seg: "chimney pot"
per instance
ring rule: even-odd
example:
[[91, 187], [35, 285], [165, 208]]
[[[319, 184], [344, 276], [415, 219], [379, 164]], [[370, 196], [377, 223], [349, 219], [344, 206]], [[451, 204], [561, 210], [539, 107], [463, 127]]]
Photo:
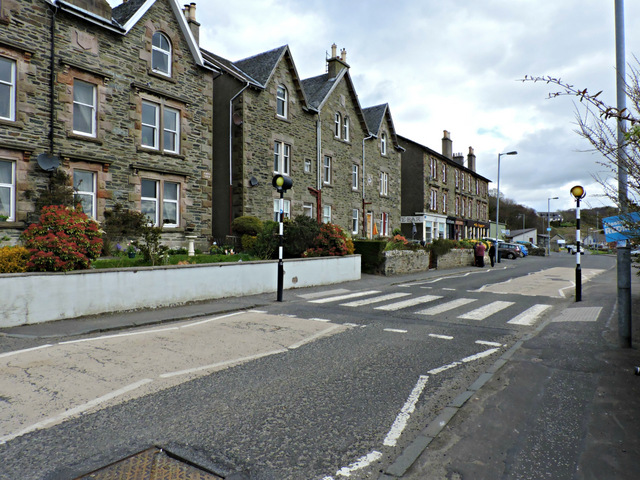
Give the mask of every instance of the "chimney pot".
[[336, 58], [337, 53], [337, 46], [334, 42], [331, 47], [331, 58]]
[[346, 49], [343, 48], [341, 51], [341, 60], [346, 63], [346, 59], [347, 55]]
[[195, 2], [191, 2], [190, 5], [190, 19], [195, 22], [196, 20], [196, 4]]

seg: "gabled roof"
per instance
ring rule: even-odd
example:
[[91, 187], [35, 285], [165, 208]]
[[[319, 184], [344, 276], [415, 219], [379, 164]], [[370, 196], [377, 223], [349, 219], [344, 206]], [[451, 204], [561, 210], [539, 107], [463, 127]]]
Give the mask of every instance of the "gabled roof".
[[337, 86], [344, 79], [351, 97], [355, 105], [358, 118], [362, 127], [365, 132], [369, 132], [362, 108], [361, 106], [350, 75], [348, 69], [344, 68], [334, 77], [330, 77], [329, 73], [318, 76], [302, 80], [302, 85], [306, 93], [309, 100], [309, 106], [316, 111], [320, 111]]
[[261, 84], [234, 65], [231, 61], [213, 53], [201, 48], [201, 52], [205, 61], [210, 63], [217, 68], [232, 75], [244, 83], [248, 83], [255, 87], [262, 88]]
[[391, 139], [393, 142], [394, 146], [399, 147], [398, 139], [390, 112], [388, 103], [387, 103], [363, 109], [364, 117], [369, 129], [369, 133], [376, 136], [379, 136], [383, 121], [385, 118], [390, 129]]

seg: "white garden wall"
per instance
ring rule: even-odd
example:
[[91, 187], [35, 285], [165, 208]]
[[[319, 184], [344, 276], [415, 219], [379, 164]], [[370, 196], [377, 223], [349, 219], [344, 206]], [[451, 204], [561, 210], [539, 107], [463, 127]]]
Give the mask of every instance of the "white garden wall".
[[[197, 301], [273, 292], [277, 291], [277, 261], [248, 262], [154, 267], [143, 267], [132, 269], [87, 270], [62, 273], [0, 274], [0, 290], [2, 297], [0, 316], [0, 327], [6, 327], [121, 311], [177, 305]], [[323, 285], [361, 279], [361, 259], [359, 255], [342, 257], [327, 257], [284, 260], [284, 289]]]

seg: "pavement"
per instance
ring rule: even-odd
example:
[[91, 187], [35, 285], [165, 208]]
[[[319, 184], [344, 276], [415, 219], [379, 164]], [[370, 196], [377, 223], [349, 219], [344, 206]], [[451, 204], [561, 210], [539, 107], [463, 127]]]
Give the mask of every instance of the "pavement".
[[[640, 479], [640, 375], [635, 375], [635, 368], [640, 366], [640, 351], [636, 348], [620, 348], [618, 336], [615, 271], [612, 275], [598, 276], [584, 285], [582, 301], [571, 304], [557, 317], [550, 318], [533, 332], [514, 345], [465, 392], [435, 415], [418, 436], [377, 478], [381, 480], [562, 479]], [[0, 336], [19, 338], [69, 337], [255, 308], [275, 302], [275, 293], [217, 300], [163, 309], [135, 311], [0, 329]], [[632, 283], [633, 340], [640, 346], [640, 280], [634, 269]], [[399, 283], [432, 276], [456, 275], [474, 268], [471, 267], [396, 277]], [[364, 275], [360, 281], [335, 286], [364, 289], [388, 282], [388, 278]], [[285, 292], [284, 300], [294, 292]]]

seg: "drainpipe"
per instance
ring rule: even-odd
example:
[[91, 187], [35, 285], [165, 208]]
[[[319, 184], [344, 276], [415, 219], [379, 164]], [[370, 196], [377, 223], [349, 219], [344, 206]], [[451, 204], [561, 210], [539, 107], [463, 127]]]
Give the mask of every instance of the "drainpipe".
[[318, 119], [316, 123], [316, 134], [317, 163], [317, 184], [316, 188], [317, 192], [316, 198], [317, 210], [317, 217], [318, 223], [321, 223], [321, 198], [322, 182], [321, 171], [322, 164], [321, 162], [322, 158], [322, 154], [321, 150], [322, 146], [321, 137], [321, 131], [322, 123], [320, 119], [320, 111], [318, 111]]
[[229, 104], [229, 234], [232, 234], [231, 226], [233, 219], [233, 203], [232, 199], [233, 177], [233, 151], [232, 147], [233, 133], [233, 103], [236, 98], [240, 95], [251, 85], [248, 81], [245, 86], [235, 95], [230, 99]]
[[363, 234], [366, 239], [367, 233], [367, 227], [366, 206], [367, 204], [365, 194], [366, 173], [365, 162], [365, 141], [373, 138], [377, 138], [377, 135], [371, 134], [367, 137], [363, 138], [362, 143], [362, 203], [363, 225]]
[[58, 8], [57, 6], [51, 4], [52, 14], [50, 29], [50, 90], [50, 115], [49, 140], [49, 153], [53, 156], [54, 144], [54, 135], [55, 113], [55, 103], [54, 99], [55, 83], [55, 18]]

